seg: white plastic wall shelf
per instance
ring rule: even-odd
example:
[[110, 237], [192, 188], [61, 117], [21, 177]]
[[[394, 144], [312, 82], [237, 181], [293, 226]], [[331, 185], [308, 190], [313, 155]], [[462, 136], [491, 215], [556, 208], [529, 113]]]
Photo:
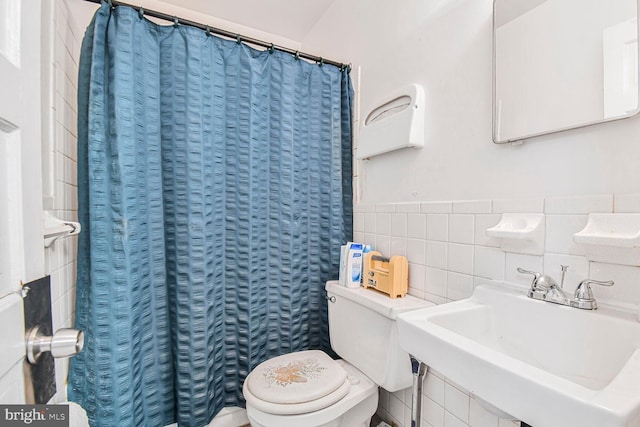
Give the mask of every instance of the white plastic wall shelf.
[[584, 246], [587, 259], [591, 261], [636, 266], [640, 266], [640, 214], [590, 214], [585, 228], [573, 236], [574, 242]]
[[503, 251], [535, 255], [543, 255], [545, 243], [545, 219], [544, 214], [538, 213], [504, 213], [500, 221], [497, 225], [486, 230], [486, 235], [500, 240], [500, 246]]
[[420, 148], [424, 146], [424, 114], [425, 104], [423, 87], [417, 84], [411, 84], [390, 94], [384, 99], [377, 102], [366, 111], [370, 111], [363, 120], [358, 140], [357, 159], [366, 159], [393, 151], [409, 147]]

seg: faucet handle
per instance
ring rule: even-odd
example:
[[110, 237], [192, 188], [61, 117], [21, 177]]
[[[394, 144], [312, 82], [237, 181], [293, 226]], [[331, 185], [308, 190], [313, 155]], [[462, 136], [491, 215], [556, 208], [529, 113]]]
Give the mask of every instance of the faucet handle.
[[542, 274], [538, 272], [530, 271], [526, 270], [520, 267], [517, 267], [517, 271], [520, 273], [525, 274], [530, 274], [534, 276], [534, 281], [537, 281], [541, 275]]
[[531, 291], [539, 292], [543, 292], [554, 286], [558, 286], [554, 279], [549, 276], [542, 274], [538, 272], [529, 271], [518, 267], [517, 271], [523, 274], [530, 274], [534, 276], [531, 285]]
[[589, 279], [584, 279], [586, 280], [581, 281], [576, 290], [574, 295], [575, 299], [581, 300], [590, 301], [594, 300], [593, 294], [590, 285], [594, 284], [602, 286], [613, 286], [615, 281], [601, 281]]
[[517, 271], [522, 274], [529, 274], [534, 276], [532, 280], [531, 287], [532, 291], [533, 290], [538, 288], [538, 282], [541, 276], [541, 273], [537, 272], [531, 271], [526, 270], [520, 267], [517, 267]]

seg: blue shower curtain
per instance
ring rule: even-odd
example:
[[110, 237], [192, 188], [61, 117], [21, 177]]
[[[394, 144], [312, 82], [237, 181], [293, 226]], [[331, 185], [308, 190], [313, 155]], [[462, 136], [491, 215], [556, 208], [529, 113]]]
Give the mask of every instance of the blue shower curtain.
[[241, 387], [246, 374], [261, 361], [283, 353], [312, 348], [329, 349], [324, 281], [337, 277], [340, 245], [351, 237], [351, 85], [347, 71], [331, 66], [307, 63], [283, 52], [262, 51], [185, 26], [157, 26], [128, 7], [101, 5], [83, 40], [79, 84], [78, 177], [79, 215], [83, 228], [79, 243], [76, 315], [76, 327], [86, 332], [85, 350], [71, 360], [69, 396], [87, 410], [92, 426], [157, 427], [177, 421], [180, 426], [204, 426], [224, 406], [243, 405]]

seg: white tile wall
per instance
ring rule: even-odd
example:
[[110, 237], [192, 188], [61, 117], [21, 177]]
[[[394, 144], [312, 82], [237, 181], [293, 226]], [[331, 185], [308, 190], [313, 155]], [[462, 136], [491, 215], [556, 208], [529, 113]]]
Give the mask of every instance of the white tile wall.
[[474, 427], [498, 427], [498, 418], [494, 415], [488, 412], [473, 398], [470, 399], [469, 418], [469, 424]]
[[456, 272], [471, 275], [473, 274], [473, 260], [474, 246], [472, 245], [449, 243], [448, 246], [447, 269]]
[[390, 254], [391, 250], [391, 240], [390, 236], [386, 235], [376, 235], [375, 242], [375, 246], [373, 245], [376, 249], [384, 255]]
[[[363, 224], [365, 228], [355, 235], [366, 236], [372, 241], [391, 239], [388, 256], [400, 254], [406, 255], [410, 262], [410, 293], [438, 304], [466, 298], [473, 292], [474, 286], [492, 280], [503, 281], [527, 289], [532, 277], [516, 272], [517, 267], [546, 273], [560, 281], [560, 265], [569, 265], [564, 286], [567, 291], [573, 291], [579, 282], [588, 277], [600, 280], [615, 280], [616, 284], [612, 288], [594, 287], [594, 293], [599, 302], [637, 313], [640, 306], [640, 267], [636, 267], [590, 262], [585, 258], [583, 249], [573, 243], [572, 236], [586, 225], [587, 214], [594, 212], [611, 212], [615, 209], [619, 212], [640, 212], [640, 195], [606, 195], [544, 199], [449, 201], [397, 204], [386, 208], [381, 205], [356, 205], [356, 224]], [[424, 385], [422, 427], [468, 426], [475, 427], [513, 427], [519, 424], [511, 420], [503, 420], [486, 411], [474, 397], [436, 372], [429, 370]], [[503, 212], [524, 212], [529, 211], [546, 213], [547, 228], [545, 254], [540, 256], [504, 252], [499, 247], [499, 241], [486, 237], [485, 230], [497, 224]], [[382, 418], [401, 426], [409, 426], [411, 398], [409, 390], [390, 394], [382, 389], [378, 413]], [[388, 231], [390, 235], [378, 234], [377, 230]], [[381, 212], [392, 212], [389, 217], [381, 216]]]
[[540, 272], [543, 268], [543, 256], [510, 253], [506, 253], [505, 270], [505, 280], [510, 283], [519, 284], [523, 286], [528, 286], [531, 282], [533, 276], [517, 272], [517, 268], [520, 267], [529, 271]]
[[353, 228], [355, 232], [363, 232], [365, 228], [364, 215], [363, 213], [354, 213], [354, 217]]
[[427, 215], [419, 213], [410, 213], [407, 217], [407, 236], [411, 238], [426, 239], [427, 221]]
[[505, 261], [506, 257], [504, 252], [499, 248], [483, 246], [476, 246], [474, 253], [474, 275], [480, 277], [496, 280], [503, 280], [505, 272]]
[[391, 235], [399, 237], [407, 237], [407, 232], [408, 218], [407, 214], [401, 213], [395, 213], [391, 215]]
[[381, 235], [390, 235], [391, 229], [391, 213], [376, 213], [376, 234]]
[[603, 281], [612, 280], [615, 282], [615, 286], [607, 287], [594, 285], [592, 287], [594, 295], [600, 303], [607, 302], [613, 302], [617, 303], [623, 307], [628, 305], [631, 310], [637, 310], [638, 305], [640, 305], [640, 267], [618, 265], [595, 262], [589, 262], [589, 269], [590, 278]]
[[466, 424], [468, 425], [470, 400], [469, 394], [455, 387], [448, 382], [445, 382], [445, 407], [447, 411]]
[[[51, 128], [53, 167], [47, 179], [53, 182], [53, 214], [60, 219], [77, 221], [77, 98], [77, 81], [81, 36], [73, 23], [66, 0], [54, 0], [53, 27], [55, 34], [45, 35], [55, 38], [54, 51], [49, 69], [54, 76], [52, 80], [54, 87], [52, 105], [43, 105], [43, 108], [51, 108], [53, 122]], [[77, 247], [77, 236], [56, 241], [52, 246], [45, 251], [45, 272], [51, 275], [53, 329], [72, 327], [75, 313], [75, 290]], [[68, 359], [57, 359], [56, 364], [56, 376], [57, 394], [53, 401], [60, 401], [66, 399], [66, 383], [68, 372]]]
[[587, 222], [588, 215], [546, 215], [546, 251], [550, 252], [571, 254], [576, 255], [584, 255], [585, 252], [583, 247], [574, 243], [572, 237], [576, 233], [583, 229]]
[[457, 272], [448, 271], [447, 276], [447, 298], [450, 300], [458, 300], [470, 297], [474, 288], [472, 275], [456, 273]]
[[427, 397], [423, 397], [422, 409], [423, 415], [422, 419], [423, 427], [439, 427], [444, 426], [444, 407], [436, 403], [431, 399]]
[[501, 214], [479, 214], [475, 216], [475, 220], [474, 243], [480, 246], [499, 247], [500, 243], [499, 239], [487, 236], [486, 234], [486, 230], [498, 224], [501, 218]]
[[423, 265], [411, 263], [409, 265], [409, 279], [412, 284], [412, 288], [410, 294], [424, 298], [424, 293], [426, 289], [426, 267]]
[[427, 233], [426, 238], [429, 240], [444, 241], [448, 241], [449, 231], [449, 215], [445, 214], [427, 214]]
[[473, 244], [475, 231], [474, 226], [474, 215], [464, 214], [452, 214], [449, 219], [448, 229], [449, 241], [451, 242], [467, 244]]
[[448, 245], [446, 242], [427, 240], [426, 243], [426, 258], [425, 262], [427, 266], [435, 268], [443, 269], [447, 269], [447, 264]]
[[407, 239], [404, 237], [391, 237], [390, 242], [390, 248], [389, 252], [390, 254], [406, 256], [407, 248]]
[[376, 217], [375, 213], [371, 212], [368, 212], [364, 214], [364, 231], [371, 233], [374, 233], [376, 229]]

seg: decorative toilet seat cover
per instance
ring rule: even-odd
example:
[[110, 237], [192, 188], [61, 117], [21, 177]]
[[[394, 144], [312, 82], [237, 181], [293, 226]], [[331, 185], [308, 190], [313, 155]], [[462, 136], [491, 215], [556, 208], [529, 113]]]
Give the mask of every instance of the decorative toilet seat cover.
[[276, 357], [266, 361], [257, 366], [246, 379], [246, 385], [250, 393], [256, 398], [268, 403], [283, 405], [292, 405], [315, 401], [340, 390], [340, 396], [336, 400], [344, 396], [345, 381], [348, 384], [346, 371], [325, 353], [318, 350], [310, 350], [291, 353]]

